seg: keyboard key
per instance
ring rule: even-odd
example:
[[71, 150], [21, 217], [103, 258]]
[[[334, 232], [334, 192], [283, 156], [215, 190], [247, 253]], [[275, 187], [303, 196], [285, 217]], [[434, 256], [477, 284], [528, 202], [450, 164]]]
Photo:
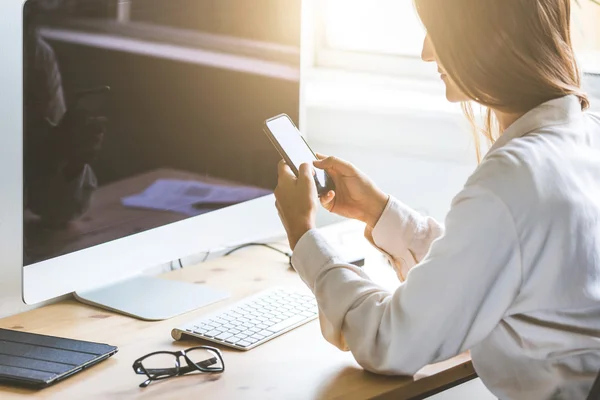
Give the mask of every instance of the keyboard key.
[[299, 314], [308, 318], [312, 317], [317, 313], [306, 311], [304, 311]]
[[254, 339], [251, 337], [249, 337], [245, 339], [245, 341], [251, 344], [253, 344], [259, 341], [257, 340], [259, 339]]
[[273, 332], [271, 332], [267, 330], [264, 330], [258, 333], [263, 336], [268, 337], [273, 335]]
[[267, 337], [258, 333], [255, 334], [249, 337], [252, 339], [256, 339], [258, 341], [262, 340]]
[[231, 329], [235, 328], [235, 326], [231, 324], [226, 324], [222, 326], [224, 328], [228, 330]]
[[248, 331], [250, 331], [256, 333], [261, 331], [261, 329], [257, 327], [251, 327], [253, 328], [249, 328]]
[[228, 331], [228, 332], [233, 334], [236, 335], [242, 332], [240, 331], [242, 330], [235, 329], [231, 329], [229, 330]]
[[251, 343], [247, 341], [241, 341], [235, 344], [238, 346], [243, 347], [248, 347], [253, 343]]
[[306, 319], [304, 316], [301, 316], [297, 315], [295, 316], [290, 318], [270, 327], [266, 330], [276, 333], [285, 329], [293, 325]]
[[228, 343], [230, 340], [232, 343], [236, 343], [243, 340], [247, 337], [248, 337], [247, 335], [243, 335], [239, 334], [241, 335], [236, 335], [227, 339]]
[[221, 330], [213, 330], [208, 332], [207, 332], [203, 335], [209, 337], [214, 337], [224, 332], [220, 331]]
[[257, 328], [262, 329], [263, 329], [263, 330], [268, 328], [269, 327], [268, 322], [268, 321], [264, 324], [260, 324], [256, 325]]
[[271, 322], [274, 324], [276, 324], [281, 322], [284, 320], [277, 318], [271, 318], [270, 321]]
[[234, 336], [233, 334], [226, 332], [224, 333], [222, 333], [214, 337], [214, 339], [225, 341], [225, 340]]

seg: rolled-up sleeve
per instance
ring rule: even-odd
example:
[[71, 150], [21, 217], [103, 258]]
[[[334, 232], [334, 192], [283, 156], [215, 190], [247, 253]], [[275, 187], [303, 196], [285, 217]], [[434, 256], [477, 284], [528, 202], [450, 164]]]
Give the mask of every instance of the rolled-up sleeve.
[[388, 257], [389, 261], [393, 265], [400, 280], [404, 281], [410, 269], [422, 260], [430, 249], [432, 243], [442, 235], [444, 231], [443, 226], [430, 217], [425, 217], [391, 196], [385, 208], [375, 227], [366, 227], [365, 236], [369, 242]]
[[[310, 231], [299, 242], [294, 253], [293, 264], [299, 274], [316, 296], [321, 315], [321, 325], [326, 339], [343, 350], [350, 350], [361, 366], [370, 371], [386, 374], [413, 374], [425, 365], [450, 358], [465, 351], [486, 337], [502, 318], [518, 292], [521, 279], [521, 259], [519, 243], [512, 216], [502, 201], [487, 189], [471, 186], [456, 197], [446, 220], [445, 233], [434, 241], [422, 260], [409, 272], [406, 280], [392, 294], [370, 280], [359, 268], [345, 264], [317, 231]], [[385, 238], [376, 233], [375, 241], [392, 248], [410, 236]], [[385, 219], [381, 235], [388, 229], [395, 231], [397, 227], [385, 226], [394, 219]]]

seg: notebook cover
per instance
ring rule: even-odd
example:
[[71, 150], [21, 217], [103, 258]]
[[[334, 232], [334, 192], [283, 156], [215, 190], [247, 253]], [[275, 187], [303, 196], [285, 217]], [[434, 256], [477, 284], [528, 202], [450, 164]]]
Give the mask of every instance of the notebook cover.
[[0, 329], [0, 382], [15, 382], [37, 386], [45, 386], [67, 377], [116, 353], [117, 348], [109, 345], [28, 333], [19, 331]]

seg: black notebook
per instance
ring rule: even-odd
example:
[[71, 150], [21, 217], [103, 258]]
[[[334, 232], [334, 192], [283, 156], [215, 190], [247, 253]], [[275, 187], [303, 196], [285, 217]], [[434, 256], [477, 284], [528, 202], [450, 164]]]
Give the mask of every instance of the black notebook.
[[97, 363], [110, 357], [118, 351], [116, 347], [103, 344], [47, 336], [9, 330], [0, 329], [0, 383], [9, 383], [35, 387], [43, 387], [53, 384]]

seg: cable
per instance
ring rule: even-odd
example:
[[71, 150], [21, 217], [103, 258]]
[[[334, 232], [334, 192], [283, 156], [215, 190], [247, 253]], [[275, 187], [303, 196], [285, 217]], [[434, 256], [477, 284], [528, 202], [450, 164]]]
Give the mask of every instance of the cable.
[[225, 252], [224, 256], [228, 256], [235, 252], [247, 247], [258, 246], [267, 248], [277, 252], [288, 257], [290, 267], [291, 265], [292, 267], [292, 254], [290, 253], [277, 248], [269, 244], [263, 243], [247, 243], [242, 245], [241, 245], [230, 250], [226, 253]]

